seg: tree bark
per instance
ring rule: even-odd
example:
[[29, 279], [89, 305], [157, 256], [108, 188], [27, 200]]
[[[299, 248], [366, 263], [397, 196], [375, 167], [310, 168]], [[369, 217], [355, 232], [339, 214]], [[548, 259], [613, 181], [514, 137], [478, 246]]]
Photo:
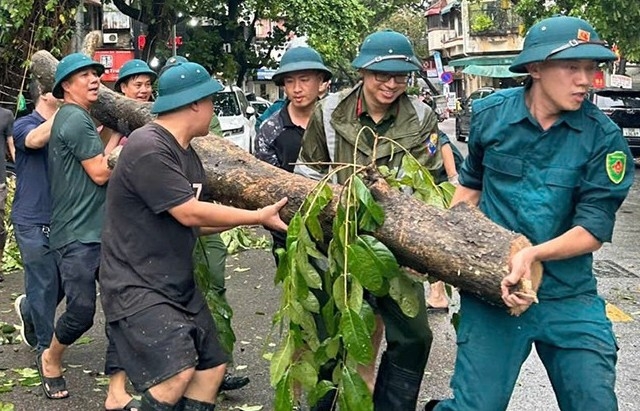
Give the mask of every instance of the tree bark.
[[[374, 197], [385, 211], [385, 223], [373, 235], [387, 246], [397, 258], [399, 263], [420, 273], [424, 273], [451, 284], [492, 304], [501, 305], [500, 281], [509, 272], [508, 265], [511, 255], [531, 243], [523, 236], [509, 231], [492, 222], [476, 208], [465, 204], [458, 205], [447, 211], [429, 206], [390, 187], [375, 170], [368, 170], [364, 178]], [[201, 158], [207, 176], [203, 192], [206, 199], [241, 208], [256, 209], [269, 205], [286, 196], [289, 200], [281, 212], [282, 220], [289, 221], [315, 186], [317, 182], [292, 174], [261, 161], [224, 139], [210, 135], [193, 139], [192, 145]], [[152, 120], [148, 104], [141, 104], [101, 86], [98, 102], [92, 106], [91, 112], [102, 124], [126, 134]], [[46, 51], [38, 51], [33, 55], [31, 70], [46, 87], [51, 81], [58, 61]], [[330, 238], [340, 186], [333, 186], [334, 198], [320, 218], [326, 238]], [[541, 277], [541, 264], [536, 264], [532, 280], [533, 291], [537, 290]], [[521, 284], [518, 289], [527, 292], [529, 286]], [[420, 275], [426, 280], [426, 274]]]

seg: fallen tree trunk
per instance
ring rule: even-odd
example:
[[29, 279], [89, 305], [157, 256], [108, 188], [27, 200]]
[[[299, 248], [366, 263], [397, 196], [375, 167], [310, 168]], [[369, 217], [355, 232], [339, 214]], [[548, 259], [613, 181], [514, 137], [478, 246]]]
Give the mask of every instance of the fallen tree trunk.
[[[373, 234], [395, 254], [399, 263], [421, 273], [425, 273], [475, 295], [492, 304], [501, 305], [500, 282], [508, 272], [508, 262], [512, 254], [531, 243], [523, 236], [509, 231], [490, 221], [477, 208], [461, 204], [449, 210], [442, 210], [427, 205], [392, 188], [375, 172], [370, 170], [364, 178], [374, 197], [382, 205], [386, 215], [384, 225]], [[289, 221], [317, 182], [287, 172], [260, 161], [228, 141], [214, 136], [193, 139], [192, 144], [202, 160], [206, 173], [205, 196], [221, 203], [247, 209], [256, 209], [273, 203], [285, 196], [290, 199], [280, 214], [284, 221]], [[98, 102], [91, 108], [91, 114], [103, 124], [126, 134], [152, 120], [148, 104], [140, 104], [101, 86]], [[33, 55], [31, 70], [46, 87], [52, 83], [57, 60], [46, 51], [38, 51]], [[323, 229], [329, 238], [337, 200], [336, 196], [320, 217]], [[541, 264], [534, 267], [533, 289], [537, 290], [541, 276]], [[339, 194], [340, 190], [334, 187], [334, 194]]]

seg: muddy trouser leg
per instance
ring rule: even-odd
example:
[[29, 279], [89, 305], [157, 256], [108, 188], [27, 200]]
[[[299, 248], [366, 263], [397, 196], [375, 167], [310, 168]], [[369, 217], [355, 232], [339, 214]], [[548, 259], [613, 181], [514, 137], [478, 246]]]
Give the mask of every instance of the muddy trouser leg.
[[428, 322], [424, 293], [424, 287], [422, 283], [416, 283], [414, 289], [419, 301], [419, 313], [413, 318], [406, 316], [394, 300], [389, 296], [375, 298], [376, 312], [382, 316], [385, 326], [385, 333], [387, 344], [386, 350], [383, 354], [376, 381], [373, 398], [375, 411], [398, 410], [412, 410], [416, 408], [417, 400], [432, 341], [432, 335]]

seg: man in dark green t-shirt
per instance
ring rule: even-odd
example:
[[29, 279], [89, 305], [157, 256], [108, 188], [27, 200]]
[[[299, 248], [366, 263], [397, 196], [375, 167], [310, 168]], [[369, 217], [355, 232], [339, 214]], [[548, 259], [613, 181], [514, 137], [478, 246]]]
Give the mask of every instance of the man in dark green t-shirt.
[[[64, 98], [64, 103], [57, 113], [52, 126], [49, 147], [49, 174], [51, 183], [52, 213], [50, 239], [50, 246], [59, 269], [63, 288], [66, 298], [66, 310], [58, 319], [50, 346], [36, 357], [45, 395], [53, 399], [65, 398], [69, 395], [62, 372], [62, 358], [66, 349], [92, 327], [96, 306], [96, 286], [97, 272], [100, 260], [101, 236], [107, 182], [111, 173], [107, 165], [107, 156], [118, 144], [121, 134], [112, 131], [105, 148], [88, 110], [97, 100], [103, 66], [80, 53], [74, 53], [62, 59], [57, 67], [52, 94], [57, 98]], [[110, 343], [106, 357], [106, 374], [111, 376], [105, 409], [134, 408], [139, 405], [125, 390], [126, 375], [117, 364], [117, 354]]]

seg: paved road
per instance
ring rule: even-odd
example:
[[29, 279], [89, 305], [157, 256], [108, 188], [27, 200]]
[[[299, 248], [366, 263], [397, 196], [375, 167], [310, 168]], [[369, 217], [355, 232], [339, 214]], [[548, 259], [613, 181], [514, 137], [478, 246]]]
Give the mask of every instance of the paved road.
[[[270, 252], [263, 250], [251, 250], [228, 259], [228, 296], [235, 311], [234, 326], [238, 339], [235, 356], [237, 373], [249, 375], [253, 381], [246, 388], [227, 394], [219, 403], [219, 410], [258, 409], [246, 406], [262, 406], [261, 411], [272, 410], [273, 391], [269, 385], [268, 365], [262, 356], [273, 350], [272, 344], [278, 337], [278, 331], [271, 328], [271, 316], [278, 304], [279, 290], [273, 286], [274, 265]], [[634, 321], [613, 323], [620, 347], [617, 388], [621, 411], [634, 411], [640, 409], [639, 376], [640, 358], [637, 354], [640, 343], [640, 304], [640, 268], [637, 257], [640, 246], [640, 183], [637, 183], [618, 215], [618, 223], [613, 242], [597, 253], [600, 292], [609, 301], [631, 316]], [[16, 411], [41, 411], [102, 410], [105, 396], [104, 381], [99, 374], [104, 360], [105, 339], [103, 335], [104, 320], [101, 312], [97, 313], [94, 327], [88, 332], [91, 342], [71, 347], [66, 358], [66, 375], [71, 395], [70, 399], [59, 401], [46, 400], [39, 387], [15, 387], [9, 392], [0, 394], [0, 402], [13, 402]], [[449, 383], [455, 357], [455, 337], [447, 315], [434, 314], [430, 319], [435, 339], [420, 396], [421, 405], [432, 397], [438, 398], [450, 395]], [[522, 369], [509, 407], [509, 411], [552, 411], [558, 408], [544, 370], [534, 352]], [[0, 387], [9, 379], [18, 379], [14, 369], [33, 366], [34, 355], [23, 345], [0, 345]], [[8, 274], [6, 281], [0, 284], [0, 321], [15, 323], [17, 319], [12, 309], [13, 299], [23, 290], [22, 274]], [[443, 130], [453, 136], [453, 119], [441, 123]]]

